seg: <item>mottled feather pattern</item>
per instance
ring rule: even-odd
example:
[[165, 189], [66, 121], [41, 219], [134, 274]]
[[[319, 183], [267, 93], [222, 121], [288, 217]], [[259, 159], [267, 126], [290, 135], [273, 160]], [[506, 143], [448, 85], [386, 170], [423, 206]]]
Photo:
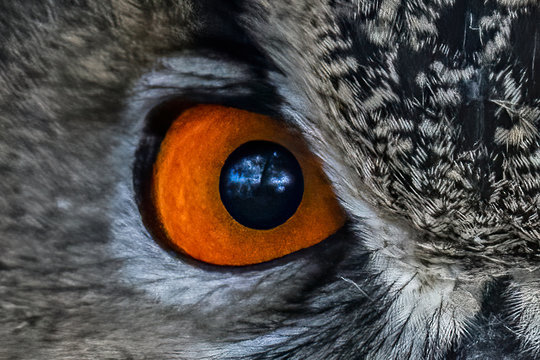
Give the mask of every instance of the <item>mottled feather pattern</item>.
[[[423, 0], [203, 1], [106, 0], [59, 3], [33, 1], [2, 3], [0, 29], [0, 168], [2, 174], [0, 208], [0, 359], [142, 359], [532, 359], [540, 356], [540, 211], [540, 4], [535, 0]], [[224, 104], [274, 116], [300, 130], [323, 166], [349, 219], [344, 229], [320, 244], [272, 262], [243, 268], [222, 268], [201, 264], [169, 252], [157, 245], [144, 227], [137, 205], [139, 180], [160, 137], [148, 129], [169, 109], [187, 102]]]
[[[418, 229], [423, 230], [420, 241], [431, 257], [437, 253], [460, 257], [467, 254], [474, 263], [502, 260], [518, 256], [522, 265], [527, 266], [522, 257], [530, 258], [532, 268], [537, 260], [538, 232], [538, 179], [537, 173], [539, 104], [538, 75], [534, 75], [536, 49], [537, 9], [497, 3], [467, 7], [465, 2], [434, 2], [429, 6], [409, 2], [404, 8], [394, 1], [358, 4], [358, 13], [351, 4], [338, 4], [339, 14], [324, 20], [328, 26], [317, 26], [313, 41], [301, 44], [288, 59], [293, 67], [300, 62], [303, 66], [299, 76], [314, 82], [308, 84], [313, 103], [320, 100], [322, 116], [313, 117], [314, 122], [331, 118], [346, 119], [336, 135], [334, 123], [316, 124], [333, 135], [348, 168], [361, 169], [355, 181], [374, 193], [372, 201], [378, 207], [407, 218]], [[330, 5], [327, 10], [313, 9], [316, 14], [335, 14]], [[310, 10], [296, 9], [303, 14]], [[295, 13], [287, 7], [284, 12]]]

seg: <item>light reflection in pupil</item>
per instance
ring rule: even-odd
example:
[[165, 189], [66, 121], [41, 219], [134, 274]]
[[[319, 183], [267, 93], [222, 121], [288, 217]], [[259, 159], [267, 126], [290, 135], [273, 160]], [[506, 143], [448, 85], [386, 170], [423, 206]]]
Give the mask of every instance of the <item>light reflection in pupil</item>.
[[[227, 190], [228, 196], [234, 196], [234, 192], [243, 199], [248, 199], [261, 189], [261, 185], [272, 185], [268, 188], [277, 193], [283, 193], [288, 185], [290, 185], [292, 176], [287, 170], [277, 168], [272, 162], [272, 158], [268, 159], [260, 155], [256, 155], [242, 160], [230, 169], [229, 177], [230, 186]], [[274, 151], [273, 158], [278, 158], [278, 154]], [[263, 173], [265, 177], [263, 180]]]
[[258, 229], [268, 229], [280, 225], [293, 215], [301, 201], [303, 193], [303, 178], [300, 166], [292, 153], [279, 144], [265, 141], [252, 141], [241, 146], [230, 155], [222, 169], [220, 180], [220, 193], [222, 201], [228, 211], [237, 221], [246, 226]]

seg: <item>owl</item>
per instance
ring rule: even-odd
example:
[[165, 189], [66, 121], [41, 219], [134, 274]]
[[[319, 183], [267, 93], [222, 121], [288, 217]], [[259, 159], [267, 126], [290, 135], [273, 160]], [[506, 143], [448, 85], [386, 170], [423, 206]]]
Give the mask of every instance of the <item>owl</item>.
[[39, 1], [25, 0], [0, 3], [0, 172], [0, 359], [534, 359], [540, 357], [540, 5], [537, 0], [226, 0], [115, 0]]

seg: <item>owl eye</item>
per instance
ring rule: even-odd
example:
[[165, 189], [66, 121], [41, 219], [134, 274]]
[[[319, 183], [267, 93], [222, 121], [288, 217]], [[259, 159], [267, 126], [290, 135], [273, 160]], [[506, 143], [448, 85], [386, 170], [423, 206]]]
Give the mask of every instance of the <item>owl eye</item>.
[[153, 169], [150, 185], [150, 197], [155, 220], [165, 243], [177, 251], [204, 262], [219, 265], [250, 265], [278, 258], [320, 242], [342, 227], [345, 217], [317, 160], [309, 151], [298, 135], [278, 121], [266, 116], [237, 109], [214, 105], [199, 105], [185, 110], [170, 126], [161, 144]]

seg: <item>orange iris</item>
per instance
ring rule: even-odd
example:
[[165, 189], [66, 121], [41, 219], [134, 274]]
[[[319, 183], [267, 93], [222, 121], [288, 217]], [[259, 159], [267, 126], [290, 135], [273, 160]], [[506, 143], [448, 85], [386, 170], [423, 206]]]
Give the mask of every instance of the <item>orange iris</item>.
[[[283, 123], [262, 115], [237, 109], [214, 105], [199, 105], [188, 109], [179, 116], [170, 127], [162, 144], [154, 166], [151, 193], [154, 208], [158, 220], [170, 246], [198, 260], [217, 265], [248, 265], [272, 260], [320, 242], [338, 230], [344, 223], [345, 217], [326, 178], [322, 172], [319, 162], [310, 152], [297, 133], [285, 127]], [[304, 191], [302, 200], [296, 212], [282, 224], [269, 230], [257, 230], [242, 225], [231, 216], [221, 201], [219, 187], [221, 170], [229, 155], [241, 145], [254, 140], [270, 141], [282, 145], [292, 153], [301, 166], [304, 179]]]

